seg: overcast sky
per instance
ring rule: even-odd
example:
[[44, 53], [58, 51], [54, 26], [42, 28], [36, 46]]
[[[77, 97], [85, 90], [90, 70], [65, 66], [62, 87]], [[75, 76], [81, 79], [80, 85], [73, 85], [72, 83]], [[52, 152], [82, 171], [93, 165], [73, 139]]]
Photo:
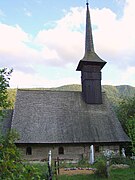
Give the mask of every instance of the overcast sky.
[[[12, 77], [10, 83], [10, 87], [55, 87], [68, 84], [80, 84], [80, 79], [81, 73], [76, 71], [77, 64], [84, 54], [85, 36], [86, 0], [70, 0], [66, 1], [62, 0], [57, 1], [53, 0], [2, 0], [0, 2], [0, 68], [4, 67], [13, 68]], [[89, 0], [93, 32], [94, 44], [96, 53], [104, 60], [107, 62], [102, 71], [102, 84], [113, 85], [123, 85], [123, 84], [135, 86], [135, 8], [135, 0]]]

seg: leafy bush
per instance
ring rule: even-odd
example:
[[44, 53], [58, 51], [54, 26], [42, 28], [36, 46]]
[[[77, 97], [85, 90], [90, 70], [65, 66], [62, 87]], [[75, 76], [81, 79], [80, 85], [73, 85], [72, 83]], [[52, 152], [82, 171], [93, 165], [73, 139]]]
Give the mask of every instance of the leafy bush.
[[115, 157], [111, 159], [111, 164], [124, 164], [128, 165], [132, 168], [133, 167], [135, 167], [135, 160], [132, 159], [127, 157], [126, 158], [121, 156], [117, 156], [119, 157]]
[[[132, 153], [135, 154], [135, 95], [134, 97], [125, 99], [120, 103], [117, 109], [117, 114], [118, 118], [120, 121], [124, 130], [127, 134], [131, 140], [131, 145], [129, 143], [129, 146], [131, 146], [131, 152], [130, 151], [127, 153], [131, 155]], [[128, 149], [129, 151], [129, 148]]]
[[83, 158], [78, 162], [78, 166], [81, 167], [89, 167], [90, 165], [88, 162], [88, 160], [84, 158]]
[[22, 167], [19, 151], [18, 151], [16, 146], [15, 146], [14, 142], [18, 137], [17, 133], [12, 131], [7, 134], [7, 136], [3, 137], [1, 136], [0, 142], [1, 146], [0, 151], [0, 174], [1, 178], [9, 179], [10, 176], [10, 179], [13, 179], [13, 176], [17, 176], [18, 178], [18, 174], [19, 174], [21, 170], [22, 172]]
[[21, 155], [15, 144], [15, 140], [19, 139], [18, 138], [18, 134], [14, 131], [11, 131], [4, 137], [1, 136], [0, 141], [0, 178], [4, 180], [4, 179], [9, 180], [36, 180], [45, 179], [45, 175], [43, 169], [37, 167], [30, 164], [24, 164], [21, 158]]
[[96, 162], [95, 165], [95, 166], [97, 170], [96, 169], [96, 174], [101, 177], [107, 177], [107, 172], [106, 163], [106, 159], [103, 157], [99, 157]]

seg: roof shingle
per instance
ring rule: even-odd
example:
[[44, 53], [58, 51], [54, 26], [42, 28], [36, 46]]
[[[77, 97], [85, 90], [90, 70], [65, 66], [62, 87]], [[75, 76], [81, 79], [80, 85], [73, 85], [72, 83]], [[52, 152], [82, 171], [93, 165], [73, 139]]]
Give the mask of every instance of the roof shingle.
[[82, 99], [81, 92], [63, 91], [56, 91], [34, 90], [18, 90], [16, 100], [15, 106], [15, 110], [13, 116], [12, 125], [11, 127], [19, 132], [20, 136], [20, 140], [16, 141], [19, 143], [85, 143], [108, 142], [122, 142], [129, 141], [129, 139], [122, 129], [121, 125], [113, 111], [109, 103], [105, 93], [103, 93], [103, 104], [97, 105], [86, 104]]

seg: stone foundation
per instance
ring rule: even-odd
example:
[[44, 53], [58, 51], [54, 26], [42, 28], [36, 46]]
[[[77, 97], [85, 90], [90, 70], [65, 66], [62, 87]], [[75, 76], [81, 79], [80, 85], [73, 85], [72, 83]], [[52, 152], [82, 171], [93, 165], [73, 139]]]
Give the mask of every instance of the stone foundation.
[[[18, 147], [22, 153], [24, 159], [32, 161], [46, 161], [48, 158], [48, 153], [51, 149], [52, 159], [56, 159], [58, 158], [61, 160], [78, 161], [84, 159], [88, 160], [89, 162], [90, 146], [91, 145], [75, 145], [77, 144], [70, 145], [70, 144], [65, 145], [61, 144], [57, 145], [53, 145], [49, 144], [50, 145], [44, 144], [17, 144]], [[97, 156], [107, 149], [109, 149], [115, 152], [119, 153], [119, 147], [118, 145], [108, 146], [99, 146], [98, 149], [96, 144], [95, 152], [95, 156]], [[63, 151], [59, 151], [59, 148], [63, 149]], [[28, 148], [32, 150], [27, 152]]]

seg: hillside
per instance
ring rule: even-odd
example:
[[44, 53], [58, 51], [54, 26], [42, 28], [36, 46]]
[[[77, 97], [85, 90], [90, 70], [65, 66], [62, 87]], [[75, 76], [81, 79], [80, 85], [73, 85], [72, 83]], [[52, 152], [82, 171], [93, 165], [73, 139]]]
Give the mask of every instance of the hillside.
[[[117, 106], [117, 105], [120, 101], [121, 99], [135, 96], [135, 87], [130, 86], [126, 85], [114, 86], [108, 85], [104, 85], [102, 86], [102, 90], [104, 93], [105, 91], [107, 95], [109, 100], [110, 100], [113, 106]], [[66, 85], [55, 88], [36, 88], [36, 90], [42, 90], [40, 89], [48, 90], [65, 91], [81, 91], [81, 85], [77, 84], [73, 84], [69, 85]], [[17, 90], [15, 89], [8, 89], [9, 99], [11, 102], [11, 108], [15, 107], [14, 106], [15, 99], [16, 93]], [[30, 89], [33, 90], [35, 90], [35, 88]]]
[[130, 86], [126, 85], [114, 86], [107, 85], [103, 85], [103, 91], [105, 91], [108, 97], [115, 107], [118, 103], [119, 103], [121, 99], [125, 98], [129, 98], [135, 96], [135, 87]]
[[[108, 98], [111, 102], [113, 106], [117, 106], [117, 105], [121, 100], [121, 99], [125, 98], [129, 98], [135, 96], [135, 87], [130, 86], [126, 85], [115, 86], [107, 85], [103, 85], [102, 87], [102, 91], [106, 93]], [[69, 91], [81, 91], [81, 85], [75, 84], [71, 84], [73, 85], [65, 85], [57, 88], [53, 88], [56, 90]]]

